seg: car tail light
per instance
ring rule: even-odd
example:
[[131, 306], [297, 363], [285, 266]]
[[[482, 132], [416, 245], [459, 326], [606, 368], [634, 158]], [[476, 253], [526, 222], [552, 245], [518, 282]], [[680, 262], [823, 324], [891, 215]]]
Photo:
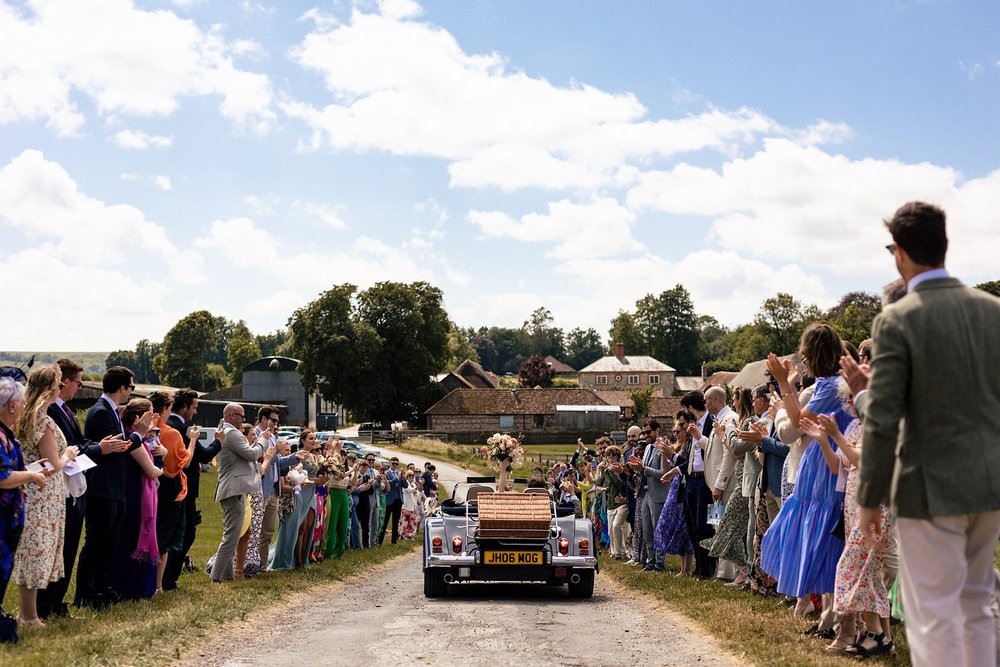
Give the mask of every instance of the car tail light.
[[561, 555], [566, 555], [568, 552], [570, 544], [569, 540], [566, 538], [561, 538], [558, 543], [559, 551]]
[[431, 539], [432, 549], [432, 553], [442, 553], [442, 546], [443, 542], [440, 536], [436, 536]]
[[460, 553], [463, 545], [463, 541], [461, 537], [455, 537], [452, 541], [452, 547], [454, 553]]
[[578, 543], [579, 551], [580, 555], [589, 555], [589, 539], [581, 539]]

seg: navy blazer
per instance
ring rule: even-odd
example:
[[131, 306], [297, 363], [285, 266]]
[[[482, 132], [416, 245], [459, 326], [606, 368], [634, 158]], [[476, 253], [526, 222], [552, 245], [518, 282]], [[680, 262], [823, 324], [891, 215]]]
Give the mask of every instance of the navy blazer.
[[758, 449], [765, 453], [765, 467], [769, 491], [777, 498], [781, 498], [781, 487], [784, 461], [789, 452], [789, 447], [778, 439], [771, 437], [763, 437]]
[[[202, 445], [200, 441], [196, 443], [192, 459], [184, 469], [188, 489], [186, 498], [199, 498], [201, 465], [210, 463], [221, 451], [222, 443], [216, 438], [208, 445]], [[185, 441], [187, 441], [186, 425], [179, 416], [172, 414], [167, 418], [167, 424], [180, 432]]]
[[[131, 442], [126, 452], [109, 454], [102, 457], [99, 465], [87, 471], [88, 479], [87, 496], [117, 501], [126, 500], [125, 492], [127, 469], [127, 459], [136, 448], [143, 445], [138, 435], [134, 433], [128, 438]], [[125, 435], [114, 410], [102, 396], [89, 410], [85, 421], [84, 434], [87, 439], [97, 442], [111, 435]]]
[[87, 440], [82, 432], [78, 421], [75, 417], [71, 419], [56, 403], [52, 403], [47, 410], [47, 414], [56, 424], [65, 436], [68, 445], [74, 445], [79, 448], [81, 454], [85, 454], [94, 461], [94, 463], [100, 465], [102, 454], [99, 443]]

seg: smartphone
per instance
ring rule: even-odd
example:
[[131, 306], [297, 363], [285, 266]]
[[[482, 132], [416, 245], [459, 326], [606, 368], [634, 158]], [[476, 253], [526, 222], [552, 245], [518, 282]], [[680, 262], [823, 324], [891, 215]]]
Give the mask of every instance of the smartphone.
[[223, 429], [225, 424], [226, 424], [225, 419], [221, 419], [217, 428], [218, 429]]
[[188, 427], [187, 432], [187, 436], [190, 437], [197, 429], [198, 431], [198, 426], [194, 425]]

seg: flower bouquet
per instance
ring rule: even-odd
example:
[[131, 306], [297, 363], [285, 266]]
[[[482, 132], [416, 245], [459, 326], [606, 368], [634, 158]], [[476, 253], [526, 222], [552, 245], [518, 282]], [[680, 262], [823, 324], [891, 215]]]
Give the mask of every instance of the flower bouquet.
[[507, 434], [496, 433], [487, 439], [486, 444], [481, 451], [484, 457], [489, 461], [491, 466], [500, 474], [500, 478], [497, 489], [501, 491], [506, 490], [507, 475], [512, 467], [520, 465], [523, 461], [524, 451], [517, 439]]
[[319, 469], [318, 476], [326, 476], [331, 479], [342, 480], [346, 475], [346, 468], [339, 455], [334, 453], [319, 456], [317, 462]]

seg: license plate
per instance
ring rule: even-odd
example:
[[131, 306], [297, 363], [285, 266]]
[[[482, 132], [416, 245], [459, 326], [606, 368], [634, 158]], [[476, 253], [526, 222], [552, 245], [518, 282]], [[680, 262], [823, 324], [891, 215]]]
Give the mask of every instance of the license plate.
[[537, 551], [487, 551], [484, 555], [484, 565], [544, 565], [543, 552]]

